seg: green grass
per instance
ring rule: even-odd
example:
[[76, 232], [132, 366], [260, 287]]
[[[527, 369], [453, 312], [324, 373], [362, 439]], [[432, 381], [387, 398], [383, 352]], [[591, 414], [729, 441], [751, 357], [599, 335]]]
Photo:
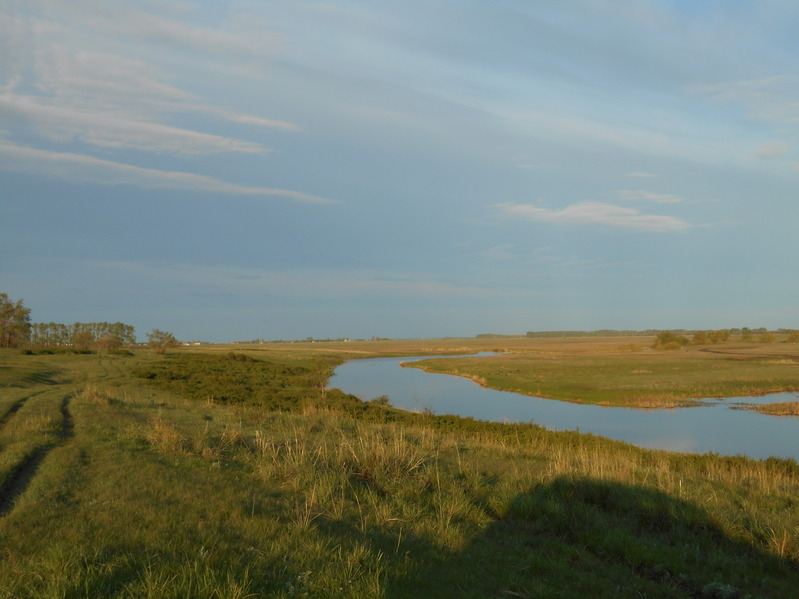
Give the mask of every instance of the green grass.
[[409, 363], [410, 366], [433, 372], [466, 376], [485, 386], [553, 399], [605, 405], [644, 407], [656, 407], [684, 405], [697, 398], [762, 395], [775, 392], [799, 390], [798, 361], [783, 359], [778, 360], [765, 356], [749, 356], [743, 353], [727, 354], [701, 353], [693, 349], [688, 351], [595, 353], [529, 353], [477, 358], [430, 359]]
[[[574, 432], [552, 433], [531, 425], [505, 425], [420, 414], [402, 414], [377, 406], [352, 411], [346, 398], [332, 401], [313, 377], [300, 381], [321, 357], [271, 354], [259, 363], [218, 356], [174, 357], [23, 356], [0, 354], [5, 373], [26, 373], [35, 360], [55, 372], [60, 383], [2, 387], [0, 406], [31, 396], [2, 422], [0, 456], [26, 436], [15, 433], [29, 415], [42, 415], [32, 426], [42, 443], [43, 457], [0, 520], [0, 596], [25, 598], [64, 597], [565, 597], [790, 597], [799, 583], [799, 466], [790, 461], [698, 456], [649, 451]], [[263, 401], [220, 401], [169, 388], [171, 376], [191, 371], [199, 388], [216, 383], [226, 359], [249, 367], [227, 383], [235, 394], [266, 370], [282, 371], [286, 388], [297, 387], [296, 402], [267, 407]], [[133, 375], [166, 369], [173, 373], [161, 382]], [[71, 429], [65, 434], [64, 397]]]

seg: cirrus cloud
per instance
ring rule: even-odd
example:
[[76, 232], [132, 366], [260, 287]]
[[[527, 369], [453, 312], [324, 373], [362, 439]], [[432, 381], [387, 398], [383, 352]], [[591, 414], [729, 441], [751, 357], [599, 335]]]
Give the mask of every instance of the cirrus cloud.
[[336, 203], [335, 201], [294, 190], [247, 186], [228, 182], [208, 176], [178, 171], [165, 171], [124, 164], [74, 153], [48, 151], [0, 141], [0, 168], [16, 172], [58, 177], [62, 179], [106, 185], [130, 185], [150, 189], [175, 189], [248, 196], [282, 196], [299, 202], [316, 203]]
[[657, 203], [679, 203], [684, 201], [684, 199], [678, 196], [671, 194], [665, 194], [652, 192], [644, 190], [619, 190], [618, 193], [621, 198], [625, 200], [636, 201], [645, 201]]
[[558, 224], [597, 224], [657, 233], [681, 231], [690, 227], [689, 223], [674, 216], [645, 214], [638, 210], [601, 202], [587, 201], [571, 205], [559, 210], [555, 210], [529, 204], [521, 204], [507, 203], [499, 204], [498, 208], [507, 215], [531, 221]]
[[790, 146], [781, 140], [771, 140], [761, 143], [755, 150], [755, 154], [757, 157], [766, 159], [782, 157], [790, 152]]

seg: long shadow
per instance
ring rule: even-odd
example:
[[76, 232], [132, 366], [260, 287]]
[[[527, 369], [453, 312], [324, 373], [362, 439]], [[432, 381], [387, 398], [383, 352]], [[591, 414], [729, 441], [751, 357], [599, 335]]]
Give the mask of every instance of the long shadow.
[[[410, 540], [404, 542], [407, 564], [402, 575], [389, 580], [385, 599], [412, 597], [440, 598], [461, 597], [486, 597], [665, 598], [740, 599], [747, 597], [799, 597], [799, 565], [730, 538], [714, 523], [712, 517], [699, 506], [645, 487], [571, 477], [555, 479], [551, 484], [538, 486], [514, 498], [508, 516], [496, 521], [458, 553], [444, 553], [433, 544]], [[373, 537], [376, 544], [384, 545], [392, 541]]]

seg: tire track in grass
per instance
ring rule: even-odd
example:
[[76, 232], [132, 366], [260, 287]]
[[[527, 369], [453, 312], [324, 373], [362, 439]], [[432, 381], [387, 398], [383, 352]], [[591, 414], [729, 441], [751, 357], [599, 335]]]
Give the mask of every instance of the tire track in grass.
[[[43, 461], [52, 450], [65, 444], [74, 436], [74, 422], [69, 407], [70, 401], [75, 394], [71, 393], [63, 397], [60, 409], [62, 416], [61, 429], [56, 440], [35, 449], [32, 453], [19, 463], [11, 475], [0, 488], [0, 518], [6, 515], [14, 509], [17, 498], [23, 494], [35, 476]], [[24, 402], [32, 396], [23, 399], [14, 412], [18, 410]], [[7, 413], [4, 419], [9, 420], [11, 415]]]
[[25, 403], [30, 399], [38, 395], [44, 394], [47, 390], [41, 390], [43, 391], [36, 392], [21, 398], [13, 403], [1, 417], [0, 415], [0, 430], [2, 430], [15, 413], [20, 410]]

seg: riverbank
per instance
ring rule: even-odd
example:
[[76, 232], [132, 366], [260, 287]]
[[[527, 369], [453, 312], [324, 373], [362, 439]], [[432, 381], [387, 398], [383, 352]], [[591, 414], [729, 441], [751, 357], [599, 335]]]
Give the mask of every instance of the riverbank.
[[708, 353], [706, 346], [698, 346], [676, 351], [655, 351], [643, 345], [621, 345], [612, 350], [605, 344], [592, 346], [589, 340], [577, 346], [531, 347], [524, 351], [494, 357], [431, 359], [411, 362], [406, 365], [430, 372], [466, 377], [488, 388], [557, 400], [617, 407], [646, 408], [671, 408], [697, 406], [697, 399], [708, 398], [758, 396], [799, 390], [799, 344], [728, 345]]
[[780, 403], [771, 403], [758, 405], [750, 404], [741, 404], [738, 409], [754, 410], [765, 414], [777, 416], [799, 416], [799, 402], [782, 402]]

